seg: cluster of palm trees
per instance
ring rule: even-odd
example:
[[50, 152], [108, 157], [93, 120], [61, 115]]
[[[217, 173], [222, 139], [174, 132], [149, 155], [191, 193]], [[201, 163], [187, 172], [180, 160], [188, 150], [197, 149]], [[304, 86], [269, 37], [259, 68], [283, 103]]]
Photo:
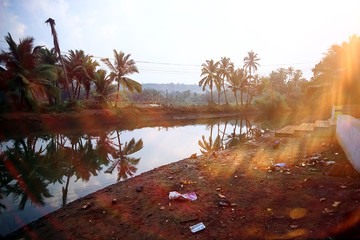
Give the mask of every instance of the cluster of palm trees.
[[234, 64], [230, 60], [230, 58], [222, 57], [217, 63], [213, 60], [207, 60], [202, 66], [202, 71], [200, 76], [203, 77], [199, 82], [199, 86], [203, 86], [203, 91], [205, 91], [207, 86], [210, 90], [211, 96], [211, 103], [214, 103], [213, 94], [214, 87], [216, 88], [218, 95], [218, 104], [220, 104], [220, 97], [221, 93], [224, 93], [225, 101], [229, 105], [226, 93], [229, 88], [233, 93], [236, 101], [236, 105], [239, 105], [238, 102], [237, 92], [240, 91], [240, 99], [241, 105], [244, 105], [243, 99], [243, 95], [246, 91], [247, 95], [246, 105], [249, 104], [254, 93], [254, 88], [258, 83], [258, 78], [252, 75], [257, 69], [259, 65], [258, 61], [261, 59], [256, 56], [258, 55], [251, 50], [244, 59], [244, 63], [243, 68], [239, 68], [235, 69]]
[[[46, 22], [50, 23], [54, 40], [54, 48], [50, 49], [40, 46], [34, 47], [34, 38], [28, 37], [20, 40], [17, 45], [9, 32], [5, 38], [10, 50], [0, 52], [0, 108], [6, 108], [22, 110], [34, 110], [44, 102], [51, 106], [56, 105], [66, 100], [71, 100], [89, 99], [91, 88], [96, 99], [101, 102], [112, 101], [114, 93], [116, 95], [115, 106], [118, 105], [120, 84], [125, 94], [125, 90], [142, 92], [142, 85], [127, 76], [138, 72], [135, 61], [130, 58], [130, 54], [114, 51], [114, 60], [113, 64], [108, 58], [102, 60], [110, 70], [109, 74], [103, 69], [98, 69], [99, 64], [92, 56], [87, 54], [82, 50], [70, 50], [65, 56], [61, 55], [53, 20], [50, 19]], [[117, 82], [117, 92], [115, 88], [114, 82]]]

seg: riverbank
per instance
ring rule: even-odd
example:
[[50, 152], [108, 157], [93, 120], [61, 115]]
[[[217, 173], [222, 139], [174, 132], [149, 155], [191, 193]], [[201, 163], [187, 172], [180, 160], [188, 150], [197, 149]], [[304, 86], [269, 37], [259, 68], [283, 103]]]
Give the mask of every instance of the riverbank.
[[71, 130], [81, 129], [84, 132], [98, 131], [109, 126], [113, 126], [120, 130], [128, 129], [129, 130], [137, 128], [145, 127], [162, 126], [166, 127], [178, 125], [182, 123], [187, 124], [202, 120], [203, 119], [231, 117], [243, 115], [250, 115], [255, 113], [255, 109], [224, 105], [222, 106], [212, 105], [206, 106], [186, 106], [166, 107], [136, 106], [129, 106], [114, 108], [107, 107], [94, 109], [74, 109], [71, 111], [47, 113], [36, 113], [16, 112], [0, 114], [0, 138], [17, 136], [34, 133], [38, 134], [45, 133], [65, 132]]
[[[185, 159], [178, 162], [160, 167], [135, 177], [115, 184], [68, 204], [66, 207], [49, 214], [11, 235], [9, 239], [83, 239], [252, 239], [327, 238], [333, 236], [345, 238], [351, 237], [360, 238], [357, 226], [360, 218], [360, 186], [358, 175], [352, 168], [335, 139], [323, 138], [275, 138], [271, 133], [251, 141], [246, 141], [231, 149], [209, 154]], [[195, 192], [198, 198], [194, 201], [182, 200], [169, 200], [168, 195], [172, 191], [183, 193]], [[189, 227], [203, 221], [206, 228], [198, 233], [191, 233]], [[190, 181], [192, 184], [185, 184], [181, 181]]]

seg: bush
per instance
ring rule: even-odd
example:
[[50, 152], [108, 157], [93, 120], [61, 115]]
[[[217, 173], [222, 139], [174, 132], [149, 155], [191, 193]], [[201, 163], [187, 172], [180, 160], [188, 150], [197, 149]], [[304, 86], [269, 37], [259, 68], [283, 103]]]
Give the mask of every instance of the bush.
[[273, 100], [270, 94], [265, 94], [258, 97], [253, 100], [254, 105], [258, 110], [267, 115], [276, 115], [281, 114], [290, 110], [290, 109], [283, 96], [276, 92], [274, 92], [274, 95]]

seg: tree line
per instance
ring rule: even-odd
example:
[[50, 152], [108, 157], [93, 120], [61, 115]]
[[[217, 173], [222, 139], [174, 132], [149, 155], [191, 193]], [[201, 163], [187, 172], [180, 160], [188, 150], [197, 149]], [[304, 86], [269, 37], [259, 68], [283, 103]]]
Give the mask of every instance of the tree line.
[[222, 57], [219, 61], [207, 60], [202, 64], [199, 85], [206, 94], [196, 94], [188, 91], [171, 93], [165, 91], [147, 90], [142, 93], [142, 85], [129, 77], [131, 74], [140, 72], [130, 54], [114, 50], [114, 61], [112, 62], [107, 58], [101, 60], [110, 70], [109, 74], [105, 69], [99, 69], [99, 62], [82, 50], [69, 50], [67, 54], [61, 55], [54, 19], [49, 18], [46, 22], [50, 25], [55, 47], [51, 49], [40, 46], [34, 46], [34, 38], [30, 37], [25, 38], [16, 43], [9, 32], [5, 39], [8, 45], [8, 51], [2, 51], [0, 55], [0, 110], [35, 110], [42, 105], [57, 107], [61, 105], [68, 105], [84, 100], [92, 99], [99, 103], [114, 103], [115, 108], [120, 101], [141, 102], [155, 102], [165, 104], [215, 104], [215, 95], [217, 95], [217, 104], [234, 104], [246, 107], [252, 105], [264, 110], [295, 110], [309, 106], [315, 103], [328, 111], [333, 104], [359, 104], [358, 97], [360, 93], [360, 52], [360, 39], [355, 35], [350, 37], [348, 42], [344, 42], [340, 45], [332, 45], [321, 61], [312, 69], [313, 77], [307, 81], [303, 76], [302, 71], [292, 67], [275, 69], [267, 76], [259, 76], [256, 72], [260, 66], [258, 54], [251, 51], [244, 57], [243, 67], [237, 69], [229, 57]]
[[[52, 34], [54, 42], [54, 48], [50, 49], [42, 46], [34, 46], [34, 38], [28, 37], [20, 40], [18, 45], [13, 39], [10, 33], [4, 38], [9, 47], [8, 51], [2, 51], [0, 55], [0, 103], [1, 109], [24, 110], [35, 110], [42, 102], [47, 102], [49, 106], [57, 106], [65, 101], [71, 102], [82, 99], [89, 99], [90, 91], [94, 87], [94, 96], [100, 103], [108, 100], [112, 101], [116, 94], [115, 105], [116, 107], [119, 100], [119, 96], [120, 84], [125, 94], [125, 90], [142, 92], [142, 85], [127, 76], [138, 72], [135, 62], [129, 54], [114, 50], [114, 60], [113, 64], [108, 58], [101, 59], [110, 70], [109, 74], [105, 69], [97, 69], [99, 64], [91, 55], [87, 54], [82, 50], [70, 50], [65, 56], [61, 55], [59, 44], [55, 27], [55, 21], [50, 18], [45, 22], [50, 24]], [[115, 81], [117, 86], [112, 85]]]

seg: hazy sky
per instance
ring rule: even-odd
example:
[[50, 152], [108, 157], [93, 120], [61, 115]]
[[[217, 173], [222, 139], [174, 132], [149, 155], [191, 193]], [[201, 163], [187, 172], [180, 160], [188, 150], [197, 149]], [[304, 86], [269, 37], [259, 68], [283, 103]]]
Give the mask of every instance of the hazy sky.
[[331, 45], [340, 44], [354, 34], [360, 35], [360, 0], [338, 0], [276, 0], [219, 1], [201, 0], [65, 0], [0, 0], [0, 48], [8, 50], [4, 37], [9, 31], [16, 40], [30, 35], [35, 38], [35, 44], [52, 48], [53, 44], [50, 29], [44, 22], [50, 17], [54, 19], [62, 53], [69, 50], [82, 49], [88, 54], [98, 57], [113, 57], [113, 49], [129, 53], [137, 63], [140, 73], [130, 76], [141, 83], [186, 83], [197, 84], [200, 79], [200, 65], [208, 59], [220, 60], [223, 56], [230, 57], [237, 67], [242, 67], [244, 58], [251, 49], [261, 58], [258, 74], [266, 75], [280, 67], [292, 67], [303, 70], [305, 77], [310, 78], [312, 74], [311, 70]]

